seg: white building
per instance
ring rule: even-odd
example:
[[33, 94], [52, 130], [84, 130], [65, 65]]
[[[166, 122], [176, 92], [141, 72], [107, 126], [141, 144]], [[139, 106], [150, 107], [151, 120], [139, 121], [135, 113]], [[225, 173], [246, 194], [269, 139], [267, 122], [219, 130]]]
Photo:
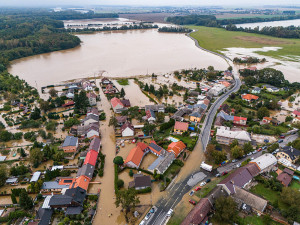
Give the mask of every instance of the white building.
[[121, 128], [121, 133], [123, 137], [127, 137], [134, 136], [134, 127], [128, 122], [126, 122]]
[[260, 169], [260, 173], [267, 172], [268, 172], [277, 164], [277, 160], [275, 156], [269, 153], [265, 153], [267, 154], [264, 154], [259, 157], [258, 157], [250, 162], [251, 163], [255, 163]]
[[217, 130], [216, 137], [216, 139], [220, 144], [229, 145], [234, 141], [232, 140], [236, 140], [238, 141], [240, 145], [243, 145], [245, 143], [251, 142], [251, 138], [249, 133], [247, 131], [241, 130], [237, 130], [233, 131], [229, 129], [231, 128], [229, 127], [220, 126]]
[[223, 84], [217, 84], [213, 86], [209, 91], [209, 93], [213, 95], [213, 96], [217, 96], [222, 93], [225, 92], [226, 88]]

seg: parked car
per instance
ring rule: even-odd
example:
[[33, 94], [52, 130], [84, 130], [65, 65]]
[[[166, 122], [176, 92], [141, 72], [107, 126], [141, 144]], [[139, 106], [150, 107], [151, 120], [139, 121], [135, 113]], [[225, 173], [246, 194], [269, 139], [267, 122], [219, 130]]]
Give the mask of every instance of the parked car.
[[241, 165], [241, 163], [238, 163], [236, 166], [236, 168], [239, 168]]
[[149, 214], [148, 212], [146, 216], [145, 217], [146, 222], [151, 216], [151, 215], [150, 211]]
[[277, 143], [282, 143], [283, 141], [283, 139], [281, 139], [277, 141], [279, 142]]
[[263, 150], [267, 149], [268, 146], [263, 146], [262, 148]]
[[252, 155], [252, 152], [250, 152], [246, 155], [248, 156]]
[[153, 206], [150, 211], [150, 213], [155, 213], [155, 212], [157, 208], [154, 206]]
[[251, 160], [254, 160], [254, 157], [251, 157]]
[[197, 191], [201, 190], [201, 186], [200, 188], [199, 186], [195, 188], [195, 191]]
[[206, 181], [206, 183], [208, 183], [212, 180], [208, 178]]
[[262, 148], [258, 148], [257, 150], [258, 152], [262, 150]]
[[145, 225], [145, 221], [143, 220], [142, 220], [139, 225]]
[[196, 202], [192, 200], [189, 200], [189, 203], [193, 204], [191, 205], [196, 205]]
[[188, 194], [191, 196], [193, 196], [194, 195], [194, 191], [193, 190]]
[[200, 185], [202, 187], [206, 185], [206, 182], [201, 182]]
[[223, 177], [225, 175], [229, 173], [226, 171], [225, 170], [222, 174]]
[[233, 159], [232, 162], [233, 163], [237, 161], [237, 159]]
[[168, 217], [171, 217], [173, 213], [173, 211], [174, 210], [170, 209], [167, 214]]
[[216, 177], [220, 177], [221, 176], [220, 173], [218, 173], [214, 176]]
[[286, 137], [284, 135], [280, 135], [280, 138], [283, 139]]

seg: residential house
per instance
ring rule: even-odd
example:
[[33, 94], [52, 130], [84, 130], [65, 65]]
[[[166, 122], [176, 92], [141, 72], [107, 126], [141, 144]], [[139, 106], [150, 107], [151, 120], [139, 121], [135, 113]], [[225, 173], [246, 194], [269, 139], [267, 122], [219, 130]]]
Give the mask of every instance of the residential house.
[[33, 175], [31, 179], [30, 178], [30, 183], [33, 182], [37, 182], [39, 179], [41, 175], [41, 172], [40, 171], [36, 171]]
[[250, 102], [254, 100], [254, 101], [258, 99], [259, 97], [255, 95], [249, 94], [242, 94], [241, 97], [242, 99], [248, 102]]
[[148, 122], [155, 122], [156, 120], [156, 116], [153, 110], [151, 109], [150, 109], [146, 111], [146, 118]]
[[157, 156], [162, 155], [166, 152], [166, 150], [156, 144], [155, 141], [151, 141], [148, 147], [149, 151], [153, 154]]
[[127, 137], [134, 136], [134, 129], [133, 125], [129, 122], [128, 121], [124, 123], [120, 130], [121, 131], [122, 137]]
[[182, 122], [176, 121], [174, 127], [174, 133], [181, 134], [184, 132], [188, 131], [188, 126], [189, 124], [185, 122]]
[[183, 151], [186, 149], [186, 145], [181, 141], [177, 141], [179, 142], [173, 142], [170, 144], [169, 145], [167, 150], [168, 152], [172, 152], [175, 156], [177, 158], [181, 153]]
[[261, 172], [262, 172], [260, 168], [261, 167], [256, 166], [258, 165], [254, 163], [249, 163], [244, 166], [242, 167], [247, 169], [248, 169], [248, 170], [252, 177], [258, 176], [257, 175]]
[[262, 122], [262, 124], [269, 124], [272, 120], [272, 118], [268, 117], [263, 117]]
[[75, 207], [82, 206], [86, 196], [86, 190], [83, 189], [79, 187], [75, 188], [72, 188], [65, 191], [64, 195], [54, 195], [49, 197], [51, 197], [49, 200], [49, 206], [52, 208], [60, 208]]
[[101, 83], [105, 85], [113, 83], [109, 80], [109, 79], [104, 77], [103, 79], [102, 77]]
[[112, 94], [117, 93], [117, 90], [112, 83], [110, 84], [109, 84], [105, 87], [105, 91], [103, 92], [106, 94]]
[[89, 185], [90, 179], [85, 176], [81, 176], [79, 177], [75, 179], [77, 180], [73, 181], [73, 182], [70, 186], [70, 188], [75, 188], [79, 187], [85, 190], [87, 190]]
[[91, 107], [93, 108], [88, 109], [87, 114], [87, 116], [92, 115], [99, 116], [99, 112], [97, 108], [95, 107]]
[[85, 158], [83, 165], [88, 164], [95, 166], [97, 161], [98, 154], [99, 153], [93, 150], [92, 150], [88, 151], [88, 152]]
[[270, 172], [274, 167], [277, 163], [277, 161], [276, 157], [269, 153], [267, 153], [258, 157], [251, 161], [250, 160], [250, 164], [253, 163], [257, 165], [258, 168], [259, 166], [260, 172], [261, 173], [266, 172]]
[[226, 114], [230, 114], [230, 107], [226, 104], [224, 104], [220, 106], [220, 111], [222, 111], [226, 113]]
[[121, 126], [126, 122], [128, 117], [126, 116], [118, 116], [116, 117], [115, 117], [117, 121], [117, 125], [120, 126]]
[[217, 96], [224, 92], [225, 92], [226, 88], [223, 84], [217, 84], [213, 86], [209, 91], [210, 94], [214, 96]]
[[66, 100], [64, 104], [61, 106], [63, 107], [67, 108], [65, 107], [70, 107], [74, 105], [76, 103], [72, 100]]
[[115, 97], [111, 99], [111, 104], [113, 109], [115, 113], [120, 113], [124, 110], [124, 106], [120, 99], [119, 99]]
[[272, 118], [271, 122], [272, 124], [277, 126], [278, 124], [279, 126], [280, 122], [277, 118]]
[[16, 177], [8, 177], [10, 178], [6, 179], [6, 184], [14, 185], [18, 183], [18, 178]]
[[249, 133], [246, 131], [240, 130], [242, 131], [234, 131], [229, 129], [231, 128], [222, 126], [217, 129], [216, 138], [216, 139], [220, 144], [229, 145], [234, 141], [232, 140], [236, 140], [238, 141], [240, 145], [242, 145], [248, 142], [251, 142], [251, 138]]
[[162, 104], [158, 104], [154, 105], [145, 105], [145, 111], [147, 111], [151, 109], [152, 110], [155, 112], [163, 112], [164, 114], [165, 110], [165, 106]]
[[93, 138], [91, 142], [88, 150], [92, 150], [97, 152], [98, 153], [99, 153], [101, 145], [101, 141], [100, 138], [96, 137], [94, 138]]
[[227, 81], [218, 81], [220, 82], [218, 83], [223, 85], [227, 88], [231, 86], [231, 83]]
[[283, 158], [291, 162], [292, 163], [297, 163], [295, 162], [299, 159], [300, 155], [300, 151], [299, 150], [294, 148], [291, 146], [287, 146], [283, 147], [281, 151], [278, 152], [276, 156], [277, 158], [278, 159]]
[[289, 186], [290, 182], [292, 181], [292, 177], [287, 173], [285, 172], [283, 172], [279, 174], [276, 179], [282, 183], [285, 187]]
[[146, 188], [151, 187], [151, 178], [152, 177], [141, 174], [134, 174], [133, 179], [134, 177], [134, 181], [131, 181], [129, 184], [129, 188], [135, 188], [137, 190], [141, 190]]
[[295, 117], [294, 119], [293, 117], [292, 123], [296, 124], [299, 123], [300, 123], [300, 117]]
[[190, 108], [186, 107], [182, 108], [181, 108], [177, 111], [176, 111], [172, 117], [174, 120], [178, 121], [182, 121], [184, 120], [183, 116], [186, 115], [188, 115], [192, 113], [194, 111]]
[[81, 84], [82, 85], [82, 89], [84, 89], [86, 91], [92, 91], [93, 90], [93, 86], [91, 82], [87, 80], [83, 80]]
[[214, 126], [217, 128], [223, 126], [225, 121], [226, 121], [223, 117], [219, 116], [217, 116], [215, 121]]
[[131, 150], [128, 155], [125, 161], [124, 162], [125, 165], [129, 167], [138, 169], [140, 165], [145, 154], [145, 151], [138, 145], [132, 149]]
[[265, 84], [267, 85], [263, 85], [262, 88], [267, 90], [269, 92], [278, 92], [279, 90], [280, 89], [271, 85]]
[[235, 185], [234, 190], [235, 188], [235, 192], [232, 196], [236, 202], [237, 202], [239, 207], [238, 208], [244, 204], [245, 204], [251, 207], [251, 209], [260, 214], [264, 212], [266, 208], [268, 201], [249, 192]]
[[131, 107], [131, 104], [129, 99], [122, 99], [121, 101], [124, 107], [128, 108]]
[[234, 118], [233, 122], [235, 125], [246, 126], [247, 120], [248, 119], [244, 117], [240, 117], [234, 116]]
[[232, 173], [218, 184], [216, 185], [221, 186], [224, 188], [224, 189], [228, 194], [229, 195], [236, 193], [236, 189], [235, 188], [236, 186], [242, 188], [246, 186], [246, 185], [250, 183], [253, 177], [247, 168], [243, 167], [242, 167], [240, 168], [239, 168]]
[[[169, 167], [175, 159], [175, 155], [171, 152], [168, 152], [163, 149], [163, 150], [160, 151], [160, 155], [158, 157], [148, 168], [149, 171], [153, 172], [156, 170], [158, 174], [163, 174]], [[150, 148], [150, 145], [149, 146]]]
[[92, 126], [88, 128], [84, 131], [85, 138], [86, 137], [91, 139], [92, 138], [99, 137], [100, 135], [99, 130], [99, 126]]
[[251, 91], [252, 94], [260, 94], [261, 90], [259, 87], [254, 87]]
[[93, 92], [88, 92], [86, 95], [88, 99], [90, 106], [95, 106], [97, 103], [97, 97], [95, 93]]
[[78, 148], [78, 138], [73, 136], [67, 136], [64, 141], [63, 146], [62, 144], [62, 149], [63, 149], [65, 153], [69, 153], [76, 152]]
[[202, 114], [197, 110], [193, 112], [189, 115], [189, 119], [191, 122], [195, 122], [200, 123], [202, 118], [203, 114]]
[[296, 110], [294, 110], [292, 114], [294, 117], [300, 117], [300, 111]]
[[99, 123], [99, 116], [97, 116], [93, 114], [90, 114], [86, 116], [81, 122], [84, 126], [87, 126], [92, 123]]
[[88, 163], [86, 164], [85, 164], [81, 167], [79, 168], [76, 176], [77, 178], [81, 176], [85, 176], [87, 178], [91, 180], [93, 177], [93, 175], [95, 168], [96, 167]]
[[52, 209], [42, 208], [41, 206], [38, 210], [36, 218], [39, 220], [39, 225], [47, 225], [51, 224], [51, 219], [53, 212], [53, 210]]
[[59, 184], [59, 182], [57, 181], [47, 181], [49, 182], [44, 182], [41, 188], [41, 192], [60, 192], [64, 189], [68, 189], [70, 185], [71, 184]]

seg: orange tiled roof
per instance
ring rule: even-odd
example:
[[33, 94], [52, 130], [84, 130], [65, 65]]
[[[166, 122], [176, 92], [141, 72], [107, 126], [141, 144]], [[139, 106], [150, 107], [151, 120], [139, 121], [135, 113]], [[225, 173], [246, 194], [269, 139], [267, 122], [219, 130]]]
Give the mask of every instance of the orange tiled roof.
[[187, 131], [188, 129], [188, 123], [184, 122], [182, 122], [176, 121], [175, 124], [174, 129], [183, 131]]
[[125, 164], [131, 161], [132, 162], [136, 165], [139, 166], [143, 157], [144, 153], [140, 146], [137, 146], [131, 150], [127, 157], [125, 161]]
[[79, 177], [72, 183], [71, 188], [81, 187], [82, 188], [85, 190], [87, 190], [89, 185], [89, 179], [86, 177], [82, 175]]
[[111, 104], [114, 109], [117, 105], [122, 105], [124, 108], [124, 106], [120, 99], [119, 99], [115, 97], [111, 99]]
[[177, 141], [179, 142], [173, 142], [169, 145], [167, 150], [170, 152], [173, 152], [177, 158], [178, 156], [186, 147], [186, 145], [181, 141]]
[[242, 95], [242, 98], [246, 100], [256, 100], [260, 97], [250, 94], [244, 94], [246, 95]]

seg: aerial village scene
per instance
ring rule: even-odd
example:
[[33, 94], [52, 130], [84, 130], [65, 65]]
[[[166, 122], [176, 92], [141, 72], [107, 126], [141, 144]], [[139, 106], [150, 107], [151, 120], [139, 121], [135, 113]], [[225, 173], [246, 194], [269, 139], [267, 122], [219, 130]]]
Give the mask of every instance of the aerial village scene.
[[[0, 224], [54, 225], [101, 224], [107, 225], [120, 224], [160, 225], [222, 224], [300, 224], [300, 83], [288, 81], [280, 70], [264, 66], [267, 61], [264, 57], [243, 56], [230, 58], [217, 54], [224, 62], [223, 70], [213, 63], [201, 68], [194, 67], [163, 73], [154, 73], [137, 76], [114, 77], [101, 73], [83, 78], [55, 80], [42, 86], [10, 74], [2, 66], [6, 64], [0, 60], [0, 142]], [[189, 40], [193, 45], [198, 44], [196, 40]]]

